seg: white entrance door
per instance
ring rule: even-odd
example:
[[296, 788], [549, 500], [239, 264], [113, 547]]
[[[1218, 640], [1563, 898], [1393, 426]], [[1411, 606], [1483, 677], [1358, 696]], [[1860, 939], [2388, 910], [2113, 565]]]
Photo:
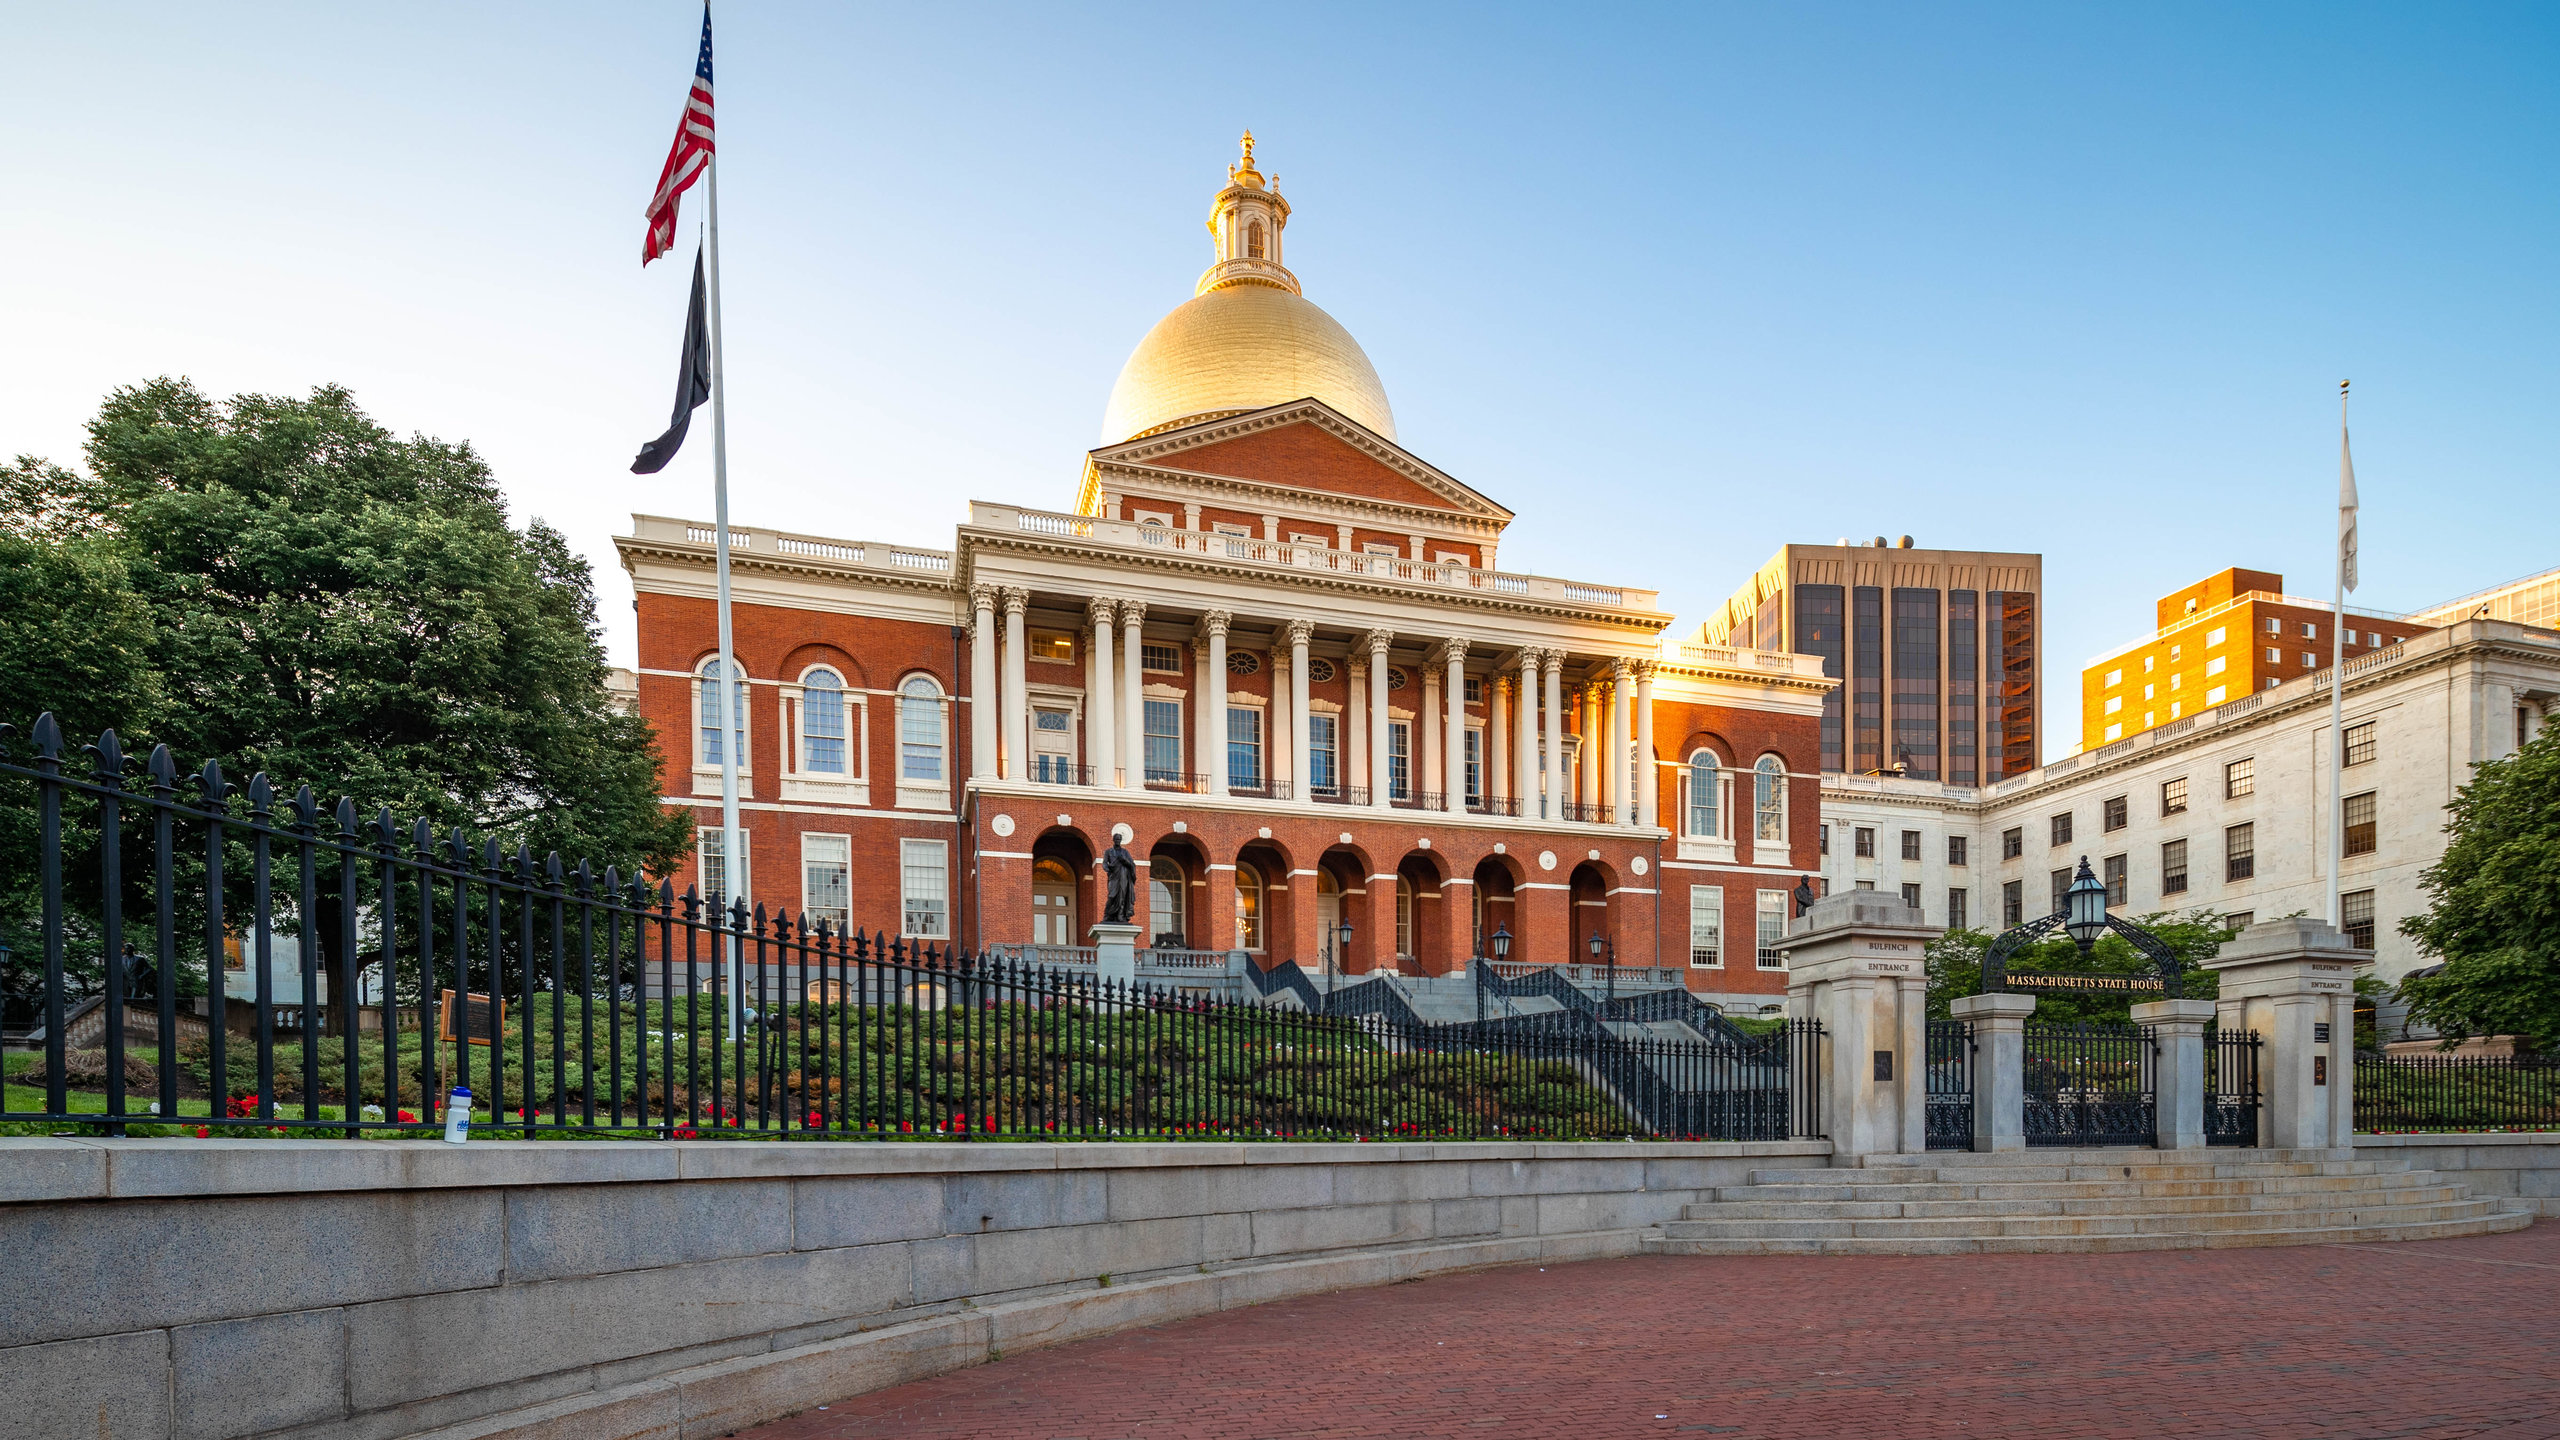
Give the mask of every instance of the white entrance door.
[[1033, 902], [1034, 906], [1032, 942], [1041, 945], [1074, 945], [1079, 943], [1075, 915], [1076, 883], [1064, 863], [1051, 859], [1042, 859], [1035, 868]]

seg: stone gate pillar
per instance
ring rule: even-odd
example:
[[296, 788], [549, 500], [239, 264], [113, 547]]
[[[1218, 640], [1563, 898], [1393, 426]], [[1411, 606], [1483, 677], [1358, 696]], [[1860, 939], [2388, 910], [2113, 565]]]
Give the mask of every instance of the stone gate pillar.
[[1980, 1152], [2022, 1151], [2025, 1147], [2023, 1127], [2023, 1026], [2038, 1006], [2036, 995], [1996, 992], [1958, 997], [1951, 1002], [1951, 1014], [1970, 1025], [1973, 1054], [1974, 1150]]
[[1941, 932], [1925, 923], [1919, 911], [1876, 892], [1851, 890], [1818, 901], [1779, 945], [1789, 964], [1789, 1018], [1819, 1020], [1825, 1035], [1819, 1074], [1821, 1113], [1837, 1158], [1874, 1153], [1918, 1153], [1926, 1150], [1926, 945]]
[[2262, 1038], [2260, 1144], [2279, 1148], [2333, 1148], [2353, 1144], [2354, 980], [2374, 963], [2372, 953], [2355, 947], [2342, 933], [2317, 920], [2295, 917], [2254, 924], [2201, 965], [2218, 974], [2217, 1023], [2226, 1030], [2254, 1030]]
[[2151, 1027], [2154, 1037], [2154, 1090], [2157, 1149], [2201, 1148], [2208, 1143], [2204, 1131], [2204, 1031], [2217, 1012], [2213, 1001], [2164, 999], [2130, 1006], [2130, 1017], [2136, 1024]]

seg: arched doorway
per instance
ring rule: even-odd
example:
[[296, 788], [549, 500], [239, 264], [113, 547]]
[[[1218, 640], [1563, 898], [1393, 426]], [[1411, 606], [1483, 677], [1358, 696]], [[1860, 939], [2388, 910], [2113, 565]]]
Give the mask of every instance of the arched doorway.
[[1338, 968], [1340, 960], [1337, 950], [1339, 943], [1339, 928], [1342, 917], [1342, 887], [1331, 866], [1319, 866], [1316, 878], [1316, 906], [1318, 921], [1318, 960], [1313, 969]]
[[1077, 917], [1079, 878], [1062, 859], [1043, 856], [1035, 862], [1033, 882], [1032, 944], [1070, 946], [1078, 943], [1083, 932]]
[[1517, 904], [1517, 874], [1506, 857], [1486, 857], [1473, 870], [1472, 903], [1474, 917], [1471, 956], [1488, 961], [1494, 958], [1494, 937], [1498, 931], [1508, 934], [1512, 942], [1512, 960], [1528, 959], [1528, 952], [1522, 947], [1523, 927]]
[[1160, 852], [1150, 858], [1147, 892], [1148, 904], [1146, 921], [1149, 944], [1156, 948], [1180, 949], [1189, 947], [1190, 882], [1192, 877], [1182, 858], [1175, 854]]

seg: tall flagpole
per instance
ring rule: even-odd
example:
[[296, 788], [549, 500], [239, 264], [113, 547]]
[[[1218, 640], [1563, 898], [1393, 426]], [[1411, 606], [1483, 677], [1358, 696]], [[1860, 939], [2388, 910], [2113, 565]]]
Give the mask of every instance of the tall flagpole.
[[[2340, 872], [2343, 860], [2343, 799], [2341, 793], [2343, 762], [2343, 598], [2347, 584], [2347, 568], [2350, 562], [2342, 526], [2339, 551], [2333, 567], [2334, 594], [2332, 633], [2330, 756], [2328, 809], [2327, 922], [2334, 928], [2343, 928]], [[2347, 411], [2349, 382], [2342, 380], [2340, 387], [2341, 415], [2342, 483], [2347, 463]], [[2341, 504], [2343, 513], [2344, 494], [2342, 484]]]
[[[724, 379], [717, 226], [717, 153], [706, 158], [706, 227], [707, 311], [713, 415], [717, 613], [717, 638], [720, 662], [718, 722], [721, 727], [721, 776], [724, 907], [734, 905], [745, 893], [745, 857], [742, 851], [738, 803], [739, 728], [730, 712], [736, 696], [731, 606], [730, 534], [726, 472]], [[724, 945], [728, 995], [728, 1035], [734, 1041], [739, 1035], [741, 940], [732, 933]]]

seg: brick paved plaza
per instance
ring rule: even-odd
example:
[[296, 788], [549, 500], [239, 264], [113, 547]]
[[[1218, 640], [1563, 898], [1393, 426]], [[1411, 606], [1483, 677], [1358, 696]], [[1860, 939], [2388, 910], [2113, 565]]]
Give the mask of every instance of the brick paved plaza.
[[1483, 1272], [1266, 1305], [1029, 1354], [847, 1401], [743, 1433], [757, 1440], [852, 1440], [856, 1437], [1198, 1437], [1697, 1434], [1745, 1437], [2128, 1436], [2550, 1440], [2560, 1423], [2560, 1223], [2510, 1234], [2435, 1242], [2103, 1255], [1878, 1258], [1654, 1257]]

